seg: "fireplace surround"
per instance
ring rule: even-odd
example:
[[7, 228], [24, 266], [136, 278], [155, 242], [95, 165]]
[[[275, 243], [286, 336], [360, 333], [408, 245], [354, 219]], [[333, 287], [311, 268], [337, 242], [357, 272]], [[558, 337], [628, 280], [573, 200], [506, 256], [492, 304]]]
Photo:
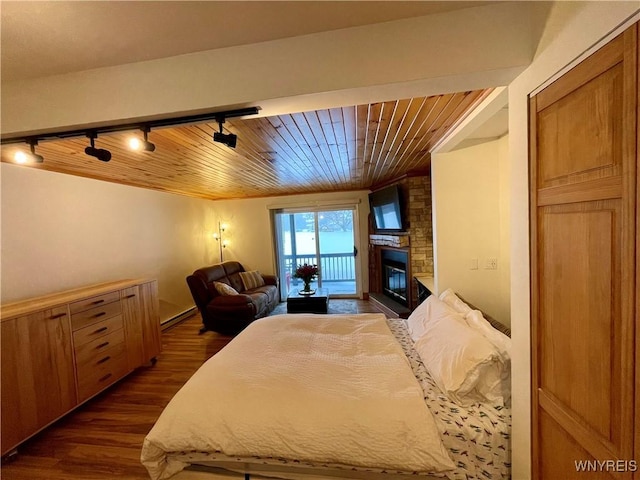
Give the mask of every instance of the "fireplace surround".
[[409, 255], [407, 251], [382, 248], [380, 253], [381, 273], [381, 292], [388, 297], [404, 306], [409, 306], [409, 294], [410, 282], [408, 269], [409, 259]]

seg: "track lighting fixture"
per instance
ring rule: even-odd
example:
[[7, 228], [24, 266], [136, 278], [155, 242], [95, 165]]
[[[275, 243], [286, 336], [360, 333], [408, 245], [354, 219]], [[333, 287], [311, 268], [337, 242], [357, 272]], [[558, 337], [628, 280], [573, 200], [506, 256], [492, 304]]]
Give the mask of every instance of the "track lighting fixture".
[[30, 153], [26, 153], [23, 151], [17, 151], [14, 155], [14, 161], [19, 164], [30, 163], [43, 163], [44, 160], [42, 156], [35, 153], [35, 147], [38, 143], [37, 139], [28, 139], [27, 142], [30, 148]]
[[92, 156], [96, 158], [101, 161], [106, 162], [110, 161], [111, 157], [111, 153], [108, 150], [95, 148], [94, 142], [97, 137], [97, 132], [89, 132], [85, 135], [90, 139], [91, 146], [85, 148], [85, 154]]
[[225, 121], [225, 116], [217, 116], [216, 120], [219, 124], [220, 132], [214, 132], [213, 137], [213, 141], [221, 143], [231, 148], [235, 148], [237, 141], [237, 136], [234, 134], [228, 133], [230, 134], [224, 134], [222, 125]]
[[146, 126], [141, 128], [143, 134], [144, 140], [141, 141], [138, 137], [132, 137], [129, 141], [129, 147], [133, 150], [142, 150], [146, 151], [151, 152], [155, 151], [155, 144], [151, 143], [148, 139], [148, 135], [150, 128]]
[[35, 136], [1, 136], [0, 145], [21, 143], [25, 142], [31, 146], [31, 153], [17, 152], [14, 157], [15, 163], [25, 163], [30, 162], [41, 163], [43, 160], [42, 156], [35, 154], [34, 147], [41, 140], [58, 140], [85, 136], [90, 139], [91, 145], [85, 148], [85, 153], [104, 162], [110, 161], [112, 155], [108, 150], [95, 148], [95, 140], [99, 135], [136, 130], [142, 130], [144, 140], [136, 139], [129, 140], [129, 148], [151, 152], [155, 151], [155, 145], [148, 140], [148, 134], [152, 128], [174, 127], [182, 125], [188, 125], [216, 121], [219, 125], [220, 131], [213, 134], [213, 140], [232, 148], [236, 147], [237, 135], [230, 133], [224, 135], [222, 125], [227, 118], [240, 117], [259, 114], [259, 107], [248, 107], [239, 109], [220, 112], [198, 114], [180, 117], [151, 120], [145, 120], [143, 124], [139, 123], [129, 123], [99, 127], [94, 127], [89, 130], [80, 129], [39, 134]]

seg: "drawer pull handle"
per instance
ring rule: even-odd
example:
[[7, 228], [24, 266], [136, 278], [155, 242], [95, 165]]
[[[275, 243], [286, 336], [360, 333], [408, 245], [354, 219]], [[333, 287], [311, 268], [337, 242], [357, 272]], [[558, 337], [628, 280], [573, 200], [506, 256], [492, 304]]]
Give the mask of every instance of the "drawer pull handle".
[[113, 374], [109, 373], [105, 375], [99, 379], [99, 382], [102, 382], [106, 380], [112, 376], [112, 375]]
[[132, 298], [136, 296], [135, 294], [131, 294], [129, 295], [128, 295], [124, 298], [130, 299], [128, 298]]
[[104, 302], [105, 301], [104, 299], [100, 299], [100, 300], [93, 301], [92, 303], [93, 305], [97, 305]]
[[98, 329], [93, 332], [95, 334], [100, 333], [104, 331], [108, 330], [108, 327], [104, 326], [106, 327], [102, 327]]
[[102, 316], [106, 315], [106, 312], [101, 312], [96, 314], [95, 313], [94, 318], [98, 318]]
[[51, 316], [50, 319], [56, 319], [61, 318], [67, 315], [65, 314], [67, 313], [60, 313]]
[[105, 342], [101, 344], [96, 347], [96, 349], [100, 349], [104, 347], [109, 345], [109, 342]]
[[107, 356], [103, 358], [98, 361], [97, 364], [101, 364], [107, 361], [112, 357], [109, 356]]

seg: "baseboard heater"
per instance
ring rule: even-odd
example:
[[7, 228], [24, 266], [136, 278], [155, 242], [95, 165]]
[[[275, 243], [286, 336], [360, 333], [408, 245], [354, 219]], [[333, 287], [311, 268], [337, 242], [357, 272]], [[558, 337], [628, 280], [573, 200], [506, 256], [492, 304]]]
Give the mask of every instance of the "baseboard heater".
[[169, 328], [191, 316], [197, 312], [197, 308], [194, 306], [168, 319], [161, 322], [161, 329], [164, 330]]

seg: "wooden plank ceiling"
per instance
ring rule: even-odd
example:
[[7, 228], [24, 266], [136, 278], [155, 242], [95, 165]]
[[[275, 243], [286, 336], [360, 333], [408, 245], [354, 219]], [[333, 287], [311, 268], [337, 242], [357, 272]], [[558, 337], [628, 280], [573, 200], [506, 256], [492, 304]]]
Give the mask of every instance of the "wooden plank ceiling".
[[[37, 147], [37, 153], [44, 157], [44, 163], [31, 165], [26, 168], [36, 168], [209, 199], [224, 199], [368, 189], [414, 172], [428, 172], [430, 165], [430, 149], [486, 96], [490, 89], [464, 92], [260, 118], [228, 119], [224, 124], [224, 132], [238, 135], [237, 147], [233, 149], [212, 141], [212, 134], [220, 128], [216, 122], [156, 129], [149, 132], [149, 140], [157, 146], [155, 152], [137, 152], [127, 149], [128, 138], [141, 132], [102, 134], [96, 141], [96, 147], [107, 149], [112, 153], [111, 162], [104, 163], [83, 153], [89, 139], [82, 137], [43, 141]], [[13, 162], [13, 152], [17, 145], [5, 145], [2, 150], [2, 162]]]

